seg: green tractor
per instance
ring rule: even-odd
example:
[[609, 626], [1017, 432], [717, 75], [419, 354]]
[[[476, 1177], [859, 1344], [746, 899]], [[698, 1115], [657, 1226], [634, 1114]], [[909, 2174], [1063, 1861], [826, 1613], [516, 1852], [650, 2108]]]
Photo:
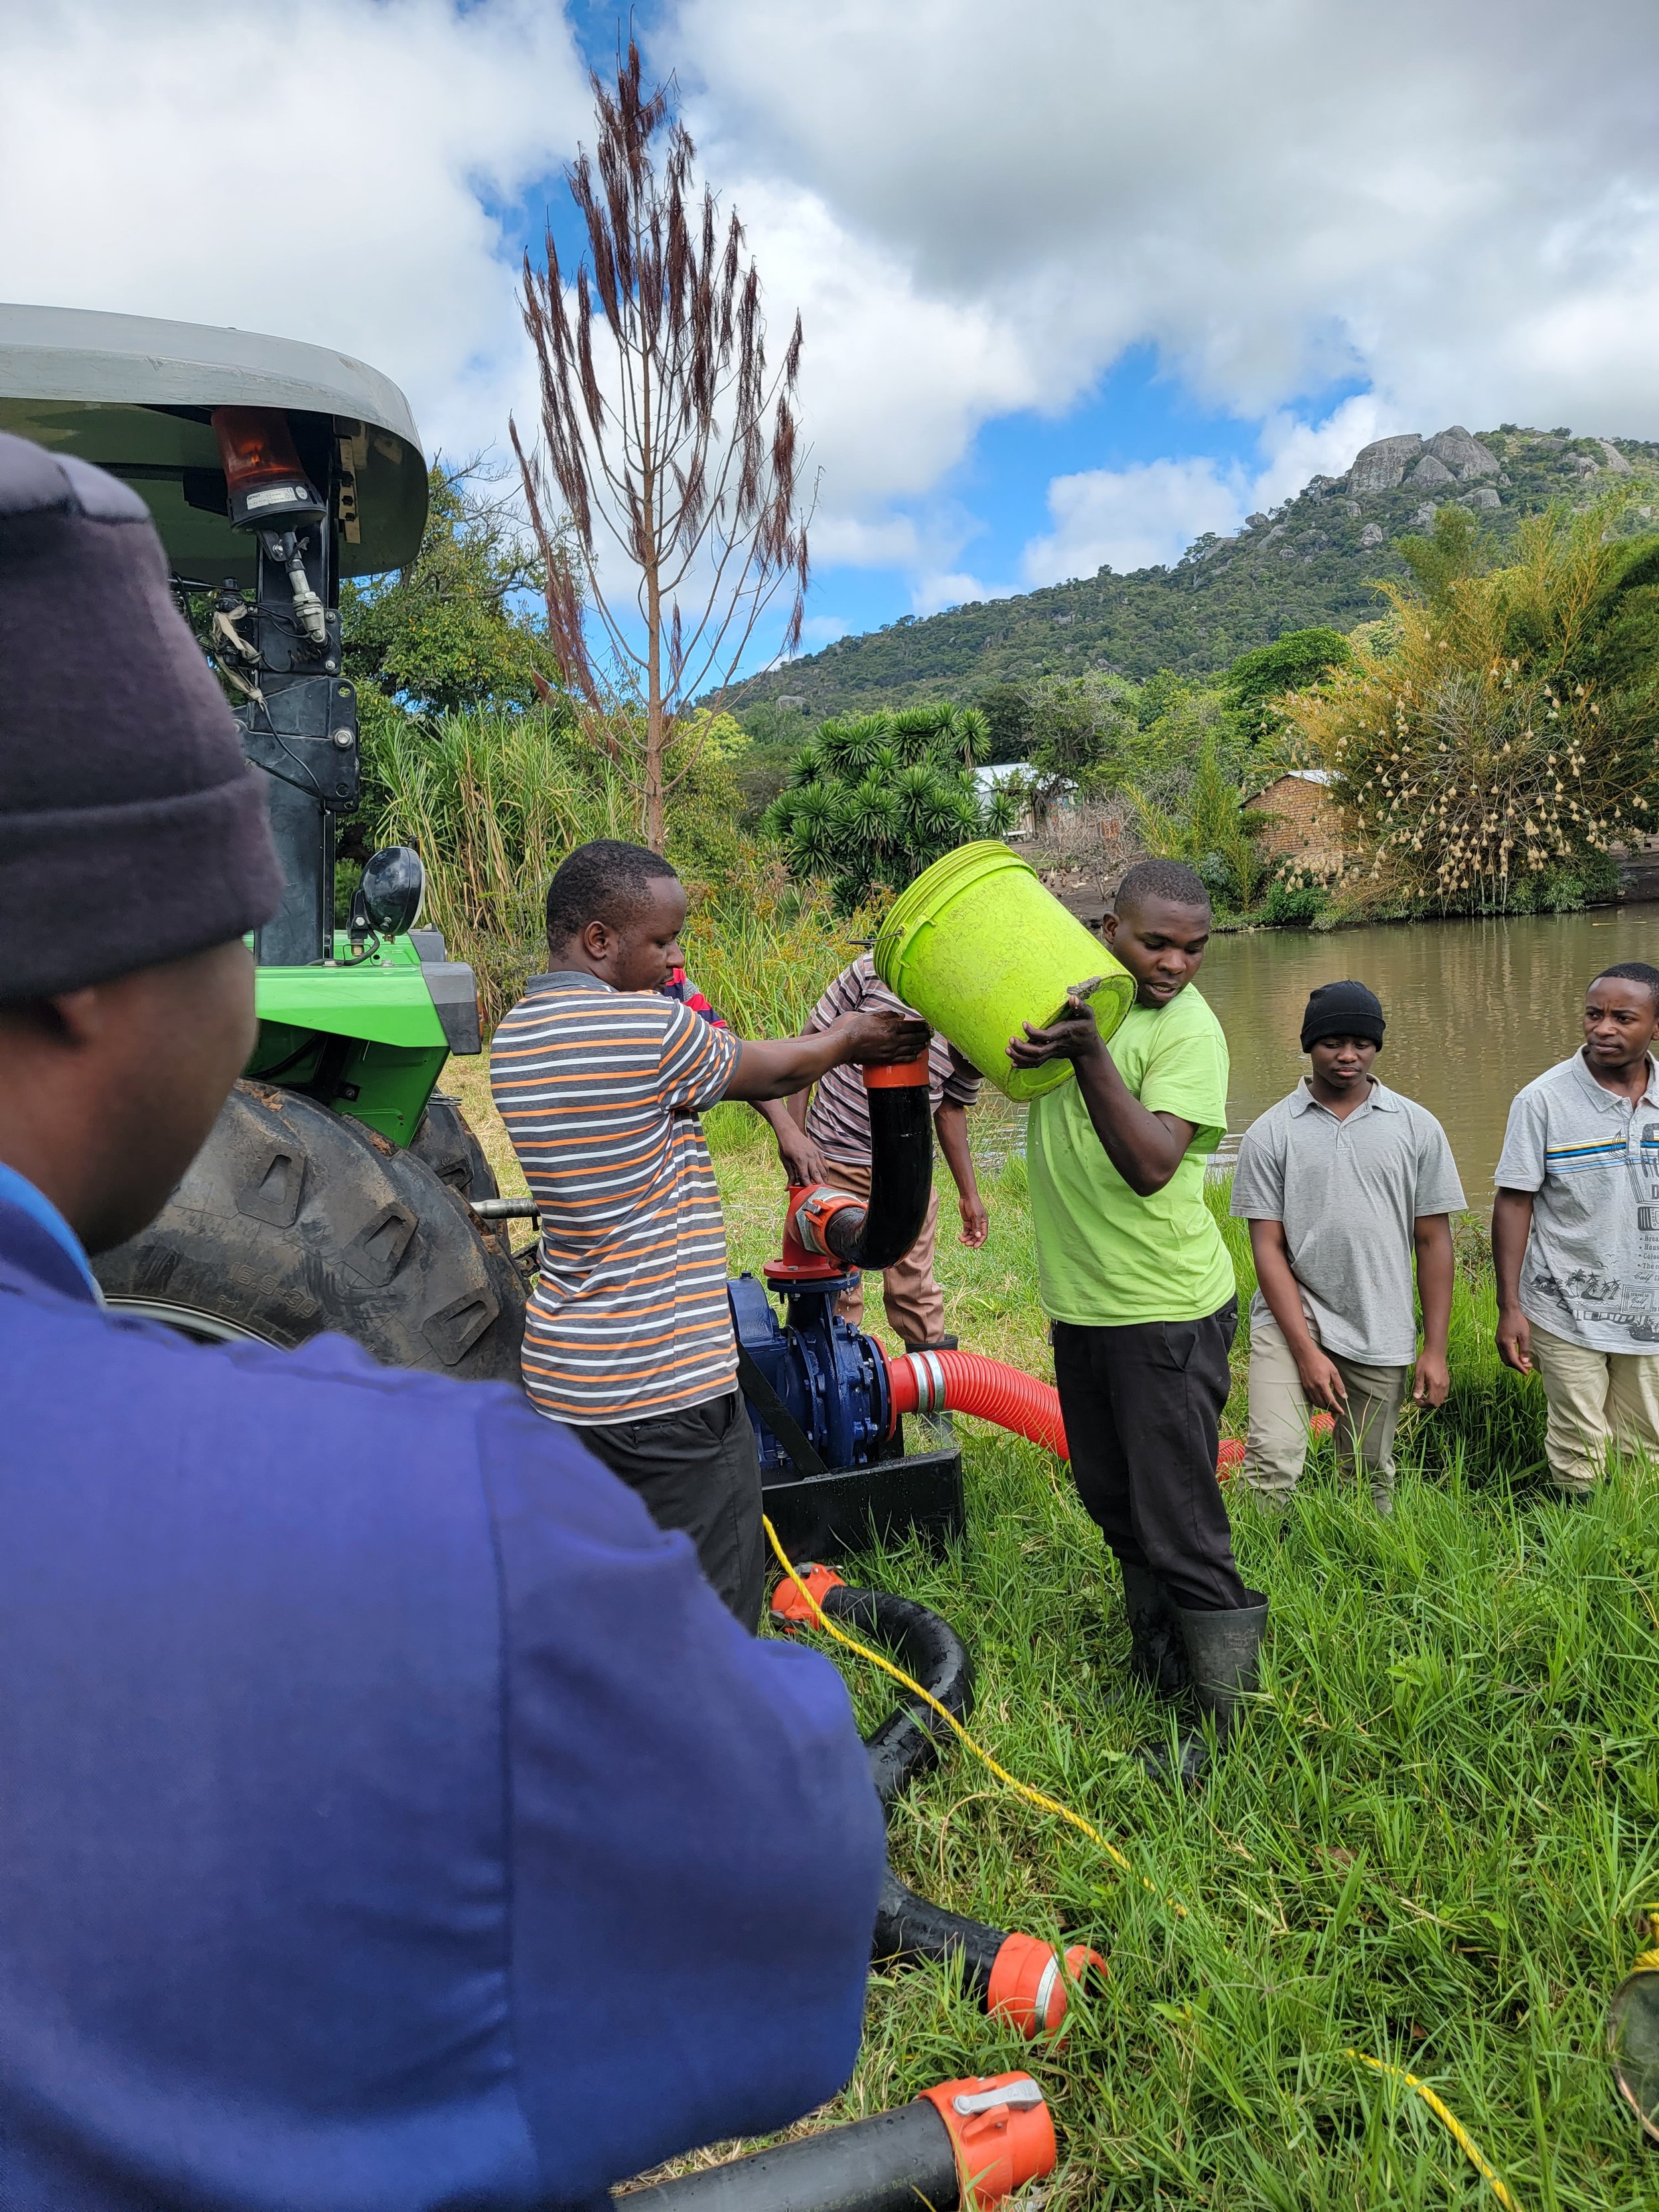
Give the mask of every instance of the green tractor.
[[359, 798], [355, 688], [342, 672], [339, 581], [409, 564], [427, 515], [427, 464], [404, 395], [371, 368], [325, 349], [230, 330], [73, 310], [0, 306], [0, 427], [96, 464], [131, 484], [149, 504], [173, 568], [175, 592], [227, 684], [251, 769], [264, 774], [287, 889], [279, 913], [256, 937], [258, 1043], [206, 1145], [155, 1224], [96, 1263], [108, 1303], [167, 1322], [200, 1340], [256, 1340], [289, 1348], [323, 1329], [343, 1330], [381, 1361], [476, 1379], [518, 1380], [526, 1288], [492, 1174], [456, 1103], [435, 1089], [448, 1056], [482, 1049], [474, 976], [419, 920], [423, 871], [413, 851], [392, 847], [366, 861], [344, 928], [336, 927], [336, 843]]

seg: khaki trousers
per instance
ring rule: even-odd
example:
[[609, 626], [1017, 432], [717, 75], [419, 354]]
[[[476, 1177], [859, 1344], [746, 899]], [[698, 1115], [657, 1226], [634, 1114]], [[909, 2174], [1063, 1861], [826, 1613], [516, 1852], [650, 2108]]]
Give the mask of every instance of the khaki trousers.
[[1604, 1471], [1607, 1450], [1644, 1450], [1659, 1461], [1659, 1354], [1610, 1354], [1579, 1346], [1529, 1322], [1531, 1352], [1542, 1380], [1547, 1402], [1547, 1456], [1556, 1486], [1576, 1494], [1588, 1492]]
[[[882, 1273], [886, 1321], [907, 1347], [936, 1344], [944, 1332], [944, 1299], [933, 1272], [939, 1202], [936, 1190], [931, 1194], [921, 1232], [909, 1251]], [[867, 1200], [871, 1185], [871, 1164], [837, 1159], [826, 1159], [828, 1184]], [[837, 1313], [854, 1328], [861, 1326], [864, 1302], [862, 1278], [838, 1303]]]
[[[1242, 1480], [1262, 1499], [1279, 1506], [1288, 1504], [1303, 1471], [1308, 1446], [1310, 1412], [1289, 1343], [1276, 1322], [1267, 1319], [1253, 1322], [1249, 1372], [1249, 1436]], [[1391, 1513], [1395, 1468], [1392, 1451], [1399, 1415], [1414, 1367], [1376, 1365], [1329, 1352], [1348, 1393], [1346, 1411], [1336, 1417], [1335, 1442], [1339, 1469], [1348, 1475], [1364, 1465], [1377, 1511]]]

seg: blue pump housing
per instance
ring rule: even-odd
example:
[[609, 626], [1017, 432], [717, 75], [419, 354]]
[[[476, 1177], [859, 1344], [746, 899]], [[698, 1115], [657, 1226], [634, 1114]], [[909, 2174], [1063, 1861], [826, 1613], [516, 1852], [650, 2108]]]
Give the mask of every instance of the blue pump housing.
[[[781, 1325], [765, 1283], [747, 1273], [727, 1282], [735, 1334], [830, 1470], [864, 1467], [879, 1455], [887, 1439], [890, 1406], [884, 1355], [875, 1341], [835, 1316], [835, 1303], [854, 1278], [846, 1275], [791, 1287], [786, 1294], [786, 1319]], [[752, 1404], [747, 1409], [755, 1430], [763, 1481], [798, 1478], [799, 1474]]]

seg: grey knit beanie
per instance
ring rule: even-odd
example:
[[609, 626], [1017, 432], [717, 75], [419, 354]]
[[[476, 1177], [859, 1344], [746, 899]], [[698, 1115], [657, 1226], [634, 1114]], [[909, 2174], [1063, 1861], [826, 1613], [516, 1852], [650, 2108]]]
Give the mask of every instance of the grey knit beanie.
[[75, 989], [225, 942], [270, 920], [280, 899], [283, 881], [267, 825], [264, 777], [245, 764], [230, 709], [170, 594], [167, 562], [144, 502], [103, 470], [0, 433], [0, 1000]]

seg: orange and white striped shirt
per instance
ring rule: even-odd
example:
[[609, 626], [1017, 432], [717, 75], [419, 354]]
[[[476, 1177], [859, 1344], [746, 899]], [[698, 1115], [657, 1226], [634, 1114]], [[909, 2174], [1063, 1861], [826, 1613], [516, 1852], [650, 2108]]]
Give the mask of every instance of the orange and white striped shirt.
[[722, 1395], [735, 1387], [736, 1359], [727, 1301], [726, 1239], [713, 1165], [697, 1115], [723, 1096], [742, 1049], [731, 1034], [657, 994], [622, 994], [587, 971], [568, 970], [532, 979], [527, 994], [499, 1026], [491, 1050], [491, 1090], [542, 1217], [538, 1279], [528, 1304], [523, 1355], [524, 1385], [538, 1410], [571, 1425], [650, 1419]]

